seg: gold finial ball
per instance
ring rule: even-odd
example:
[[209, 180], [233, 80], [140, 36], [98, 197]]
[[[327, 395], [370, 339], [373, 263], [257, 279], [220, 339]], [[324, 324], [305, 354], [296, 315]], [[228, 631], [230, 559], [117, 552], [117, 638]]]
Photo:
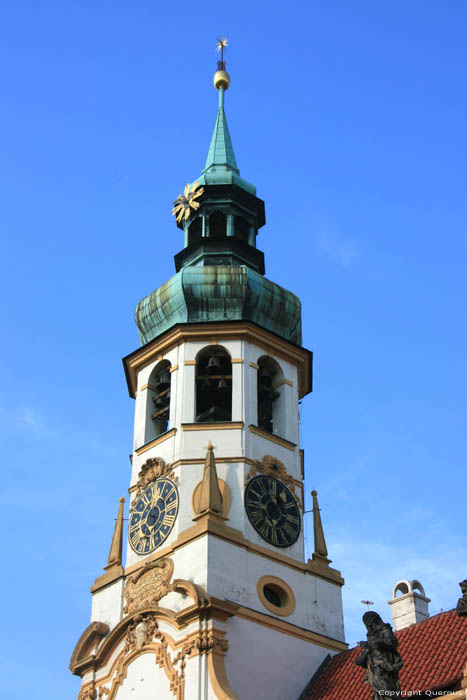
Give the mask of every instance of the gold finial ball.
[[225, 91], [229, 87], [230, 83], [230, 77], [226, 70], [219, 70], [214, 74], [214, 78], [213, 80], [215, 88], [218, 90], [222, 87]]

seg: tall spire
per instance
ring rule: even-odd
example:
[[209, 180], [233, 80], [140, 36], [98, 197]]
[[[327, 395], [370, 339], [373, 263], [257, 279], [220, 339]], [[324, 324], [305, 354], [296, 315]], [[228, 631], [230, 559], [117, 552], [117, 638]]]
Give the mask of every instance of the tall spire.
[[221, 60], [217, 62], [217, 70], [214, 76], [214, 85], [219, 93], [219, 102], [217, 115], [204, 168], [200, 177], [197, 181], [198, 185], [236, 185], [251, 194], [256, 195], [256, 187], [240, 177], [240, 173], [235, 156], [224, 109], [224, 100], [225, 92], [230, 86], [230, 77], [226, 69], [226, 63], [224, 59], [224, 50], [227, 46], [227, 38], [218, 38], [217, 50], [221, 52]]
[[328, 554], [326, 543], [325, 541], [323, 529], [317, 497], [317, 490], [312, 490], [313, 506], [313, 519], [314, 541], [314, 548], [313, 559], [316, 556], [326, 559]]
[[219, 87], [219, 106], [216, 120], [203, 173], [203, 174], [213, 169], [220, 168], [230, 170], [238, 174], [239, 170], [237, 164], [224, 110], [224, 87]]
[[108, 571], [111, 568], [120, 568], [122, 564], [122, 554], [124, 505], [125, 500], [122, 496], [120, 499], [118, 513], [116, 521], [107, 564], [104, 568]]
[[238, 174], [239, 172], [234, 153], [230, 135], [224, 110], [224, 93], [228, 88], [230, 84], [230, 77], [226, 70], [226, 64], [224, 60], [224, 49], [229, 41], [225, 38], [218, 38], [217, 50], [221, 52], [221, 59], [218, 63], [218, 69], [214, 76], [214, 84], [219, 93], [219, 104], [217, 116], [204, 169], [203, 174], [212, 169], [221, 168], [231, 170]]

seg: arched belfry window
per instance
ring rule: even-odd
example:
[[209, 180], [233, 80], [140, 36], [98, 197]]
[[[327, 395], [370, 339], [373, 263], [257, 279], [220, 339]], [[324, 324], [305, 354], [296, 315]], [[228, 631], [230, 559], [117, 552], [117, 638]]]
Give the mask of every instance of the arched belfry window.
[[150, 376], [149, 385], [149, 389], [152, 395], [152, 406], [151, 408], [152, 428], [153, 435], [149, 439], [156, 437], [169, 429], [169, 421], [171, 382], [170, 363], [167, 359], [157, 364]]
[[257, 387], [258, 413], [258, 427], [270, 433], [281, 433], [280, 408], [280, 392], [277, 386], [278, 382], [282, 379], [282, 370], [276, 361], [269, 357], [259, 357], [258, 362]]
[[231, 421], [232, 411], [232, 365], [230, 355], [222, 346], [211, 346], [200, 351], [196, 361], [196, 422], [214, 422]]
[[202, 219], [199, 215], [190, 225], [188, 231], [188, 244], [191, 245], [201, 240], [202, 236]]
[[217, 211], [210, 215], [209, 227], [210, 233], [210, 238], [225, 238], [227, 233], [226, 229], [227, 223], [227, 217], [223, 212]]
[[235, 236], [241, 240], [248, 242], [249, 240], [250, 226], [248, 222], [244, 217], [240, 216], [235, 216]]

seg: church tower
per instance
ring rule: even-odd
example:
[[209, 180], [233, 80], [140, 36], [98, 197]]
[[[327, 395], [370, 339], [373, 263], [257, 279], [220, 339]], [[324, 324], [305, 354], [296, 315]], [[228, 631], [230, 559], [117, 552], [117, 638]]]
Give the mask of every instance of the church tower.
[[[184, 235], [184, 247], [175, 257], [175, 275], [138, 303], [135, 315], [142, 346], [123, 359], [130, 394], [135, 400], [134, 440], [127, 515], [121, 498], [105, 573], [92, 584], [92, 620], [77, 642], [69, 668], [83, 680], [78, 700], [259, 700], [296, 700], [325, 657], [345, 649], [341, 593], [343, 579], [328, 559], [317, 499], [313, 491], [314, 551], [312, 560], [304, 561], [304, 456], [299, 444], [299, 401], [312, 390], [312, 353], [302, 347], [300, 301], [296, 296], [265, 277], [264, 255], [256, 246], [258, 230], [265, 225], [264, 202], [256, 196], [256, 188], [240, 176], [225, 115], [224, 100], [230, 81], [223, 58], [224, 39], [220, 41], [221, 57], [214, 80], [220, 103], [205, 165], [199, 178], [174, 201], [175, 222]], [[122, 559], [123, 523], [128, 518], [125, 566]]]

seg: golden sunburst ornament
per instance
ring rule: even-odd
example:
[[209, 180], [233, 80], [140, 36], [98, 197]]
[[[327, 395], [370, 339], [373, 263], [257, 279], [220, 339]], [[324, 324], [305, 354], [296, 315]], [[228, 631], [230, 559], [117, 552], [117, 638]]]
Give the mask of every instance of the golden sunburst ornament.
[[217, 52], [221, 51], [221, 62], [224, 63], [224, 50], [228, 45], [228, 41], [227, 37], [218, 37], [216, 46]]
[[217, 51], [221, 51], [224, 48], [228, 46], [228, 38], [226, 37], [218, 37], [217, 42], [217, 47], [216, 45]]
[[204, 192], [204, 187], [199, 187], [197, 181], [192, 184], [189, 183], [185, 186], [183, 194], [179, 194], [175, 201], [173, 202], [174, 206], [171, 213], [176, 216], [176, 221], [179, 222], [184, 218], [186, 222], [190, 216], [191, 210], [197, 210], [201, 204], [196, 201]]

